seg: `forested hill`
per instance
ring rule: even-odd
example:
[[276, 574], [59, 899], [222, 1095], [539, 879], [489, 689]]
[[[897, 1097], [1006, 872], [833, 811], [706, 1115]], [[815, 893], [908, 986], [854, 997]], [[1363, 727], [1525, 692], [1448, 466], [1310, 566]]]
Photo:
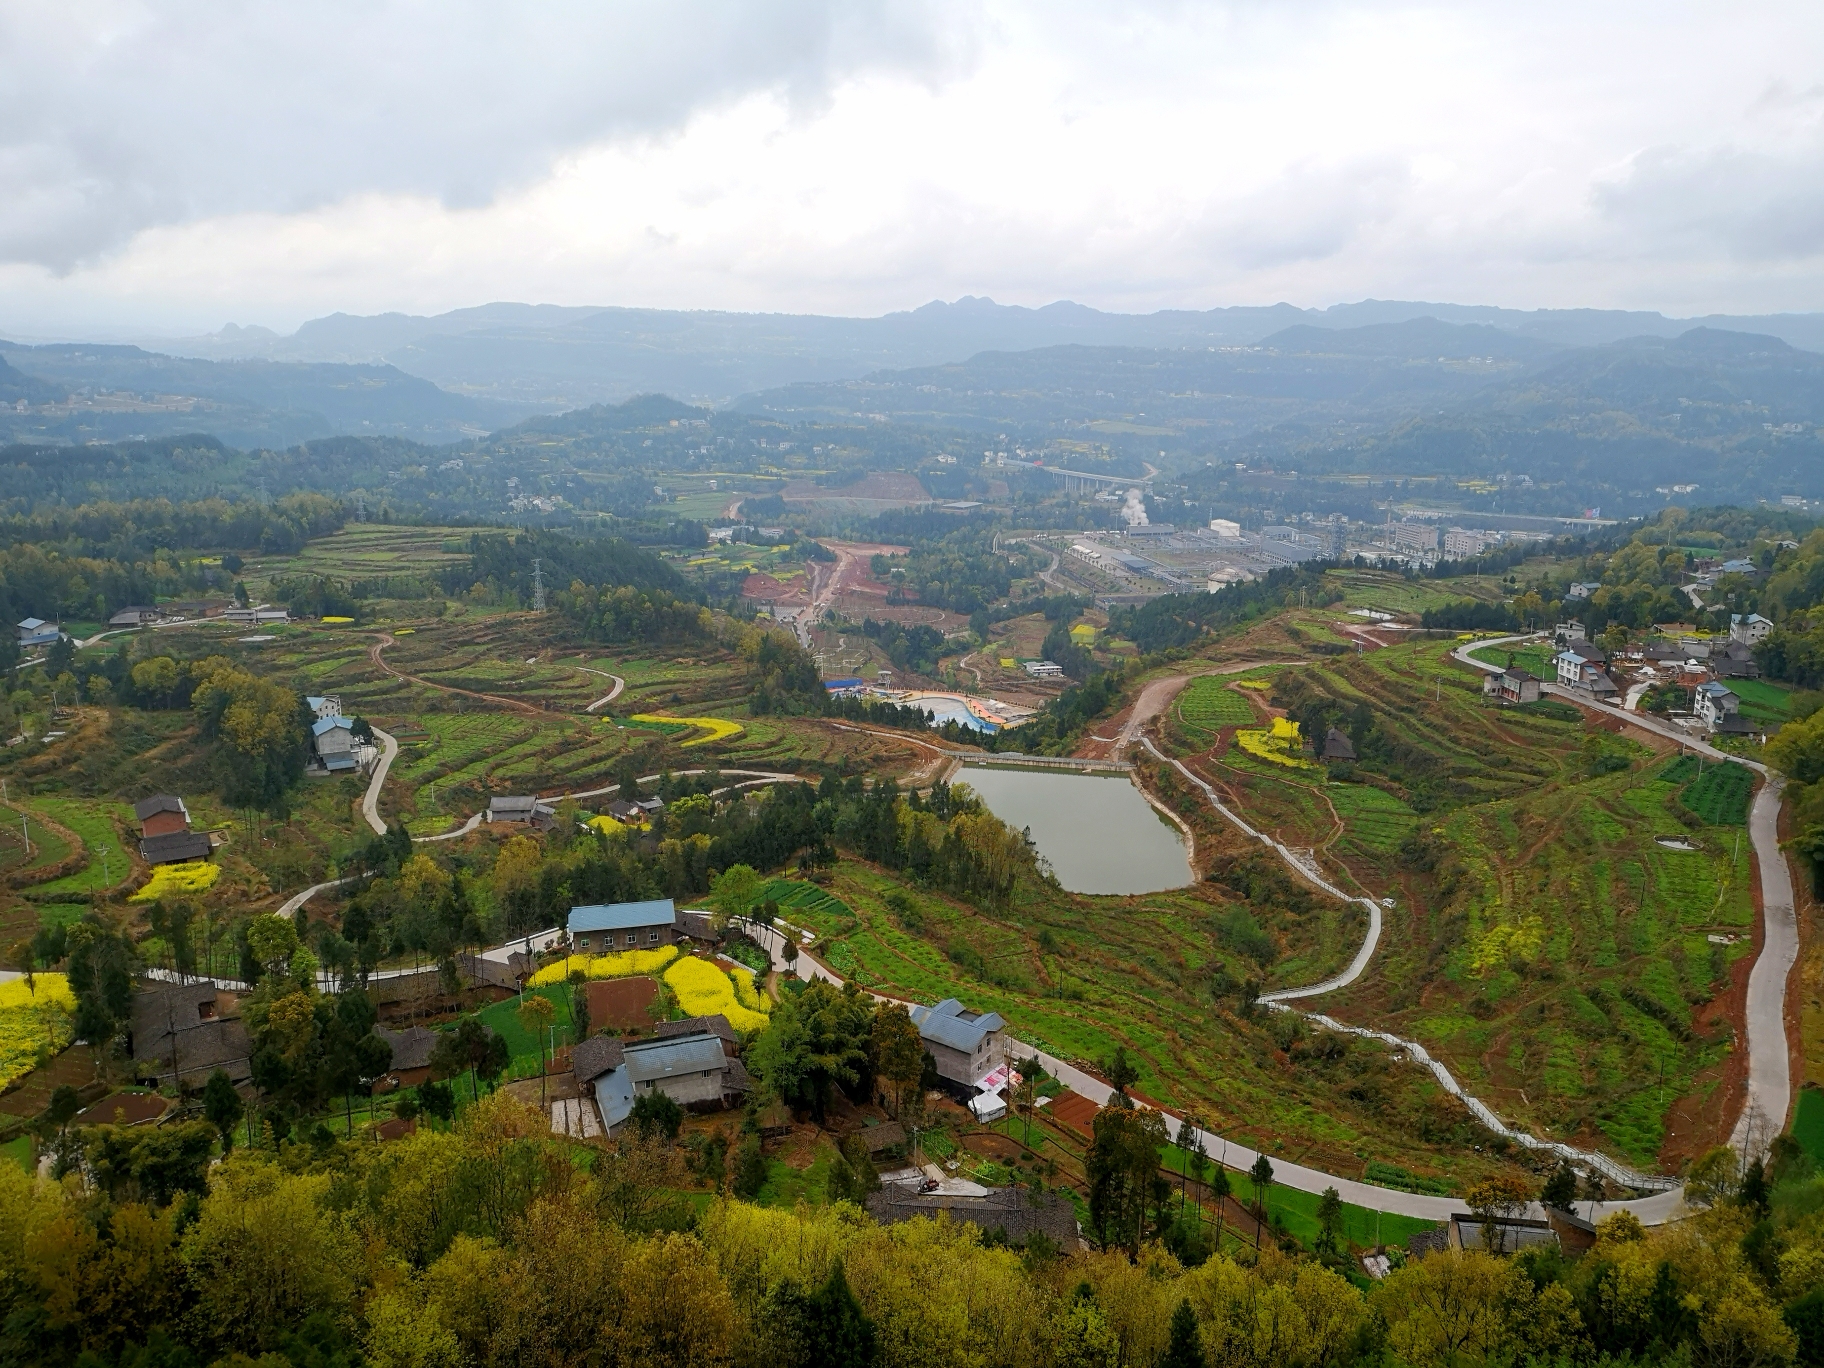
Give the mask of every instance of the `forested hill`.
[[24, 346], [0, 342], [0, 401], [0, 439], [75, 442], [206, 432], [236, 447], [287, 446], [339, 434], [394, 435], [430, 442], [448, 442], [484, 433], [522, 418], [536, 405], [456, 394], [390, 365], [244, 361], [220, 362], [170, 356], [131, 346], [69, 345]]

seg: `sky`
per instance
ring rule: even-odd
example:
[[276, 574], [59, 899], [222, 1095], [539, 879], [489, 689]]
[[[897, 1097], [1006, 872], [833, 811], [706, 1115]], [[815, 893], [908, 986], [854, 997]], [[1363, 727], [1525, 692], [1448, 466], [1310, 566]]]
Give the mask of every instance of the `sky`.
[[189, 335], [234, 322], [285, 331], [331, 311], [434, 313], [496, 300], [871, 315], [970, 294], [1031, 306], [1066, 299], [1118, 311], [1385, 298], [1546, 307], [1640, 307], [1677, 315], [1824, 310], [1824, 6], [1812, 3], [1398, 3], [928, 0], [595, 0], [591, 3], [138, 3], [133, 0], [23, 0], [0, 11], [0, 335], [31, 336]]

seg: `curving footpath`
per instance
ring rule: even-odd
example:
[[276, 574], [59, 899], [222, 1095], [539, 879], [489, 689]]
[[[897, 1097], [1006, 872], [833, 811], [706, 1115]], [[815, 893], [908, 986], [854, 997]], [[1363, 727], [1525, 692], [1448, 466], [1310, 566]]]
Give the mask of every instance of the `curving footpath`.
[[[1765, 780], [1755, 793], [1749, 816], [1749, 834], [1758, 869], [1762, 908], [1763, 942], [1749, 977], [1745, 1007], [1748, 1077], [1743, 1109], [1731, 1134], [1731, 1142], [1743, 1156], [1763, 1153], [1775, 1135], [1784, 1129], [1792, 1101], [1789, 1046], [1785, 1023], [1786, 986], [1798, 954], [1798, 933], [1791, 873], [1779, 845], [1778, 822], [1785, 780], [1760, 762], [1727, 754], [1656, 717], [1603, 704], [1577, 690], [1546, 683], [1541, 691], [1584, 709], [1657, 734], [1707, 758], [1744, 764]], [[1470, 651], [1536, 639], [1536, 633], [1469, 642], [1451, 652], [1458, 662], [1489, 674], [1499, 668], [1471, 658]]]

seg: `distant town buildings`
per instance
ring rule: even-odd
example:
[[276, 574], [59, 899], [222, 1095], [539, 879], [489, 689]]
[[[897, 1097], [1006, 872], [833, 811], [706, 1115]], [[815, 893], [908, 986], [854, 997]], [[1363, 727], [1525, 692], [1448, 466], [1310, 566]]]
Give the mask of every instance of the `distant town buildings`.
[[1399, 549], [1419, 553], [1436, 552], [1439, 544], [1438, 530], [1435, 525], [1409, 522], [1392, 523], [1391, 530], [1395, 547]]

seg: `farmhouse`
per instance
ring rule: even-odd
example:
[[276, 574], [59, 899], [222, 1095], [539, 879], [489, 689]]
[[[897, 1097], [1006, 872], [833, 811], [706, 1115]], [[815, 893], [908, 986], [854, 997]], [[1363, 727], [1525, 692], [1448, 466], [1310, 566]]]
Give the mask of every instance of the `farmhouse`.
[[528, 824], [539, 830], [549, 829], [555, 822], [555, 808], [531, 795], [496, 795], [490, 797], [484, 819], [489, 823], [502, 822]]
[[306, 705], [311, 709], [316, 719], [320, 720], [343, 715], [339, 696], [308, 696], [305, 700]]
[[1484, 677], [1483, 686], [1485, 696], [1496, 698], [1503, 703], [1513, 704], [1536, 702], [1540, 696], [1540, 681], [1525, 670], [1510, 668]]
[[924, 1216], [935, 1219], [940, 1212], [978, 1226], [985, 1233], [1002, 1232], [1009, 1240], [1018, 1241], [1037, 1231], [1068, 1250], [1080, 1247], [1081, 1237], [1074, 1209], [1067, 1200], [1051, 1192], [1035, 1198], [1018, 1188], [989, 1189], [981, 1196], [942, 1192], [919, 1193], [914, 1186], [892, 1183], [868, 1195], [865, 1203], [870, 1214], [884, 1225]]
[[1572, 640], [1555, 658], [1559, 684], [1589, 691], [1600, 696], [1618, 692], [1606, 669], [1608, 658], [1603, 651], [1586, 640], [1580, 638]]
[[112, 628], [137, 627], [160, 621], [162, 614], [157, 607], [141, 605], [131, 605], [120, 609], [110, 616], [108, 625]]
[[1341, 762], [1354, 762], [1357, 757], [1350, 738], [1338, 728], [1332, 727], [1328, 730], [1322, 746], [1321, 757], [1324, 761]]
[[1715, 680], [1701, 685], [1695, 691], [1693, 712], [1712, 731], [1722, 730], [1725, 719], [1739, 715], [1740, 698], [1725, 685]]
[[1004, 1021], [997, 1013], [978, 1013], [965, 1008], [961, 1002], [951, 997], [931, 1007], [916, 1004], [908, 1011], [933, 1059], [939, 1077], [949, 1091], [967, 1100], [979, 1091], [991, 1075], [1005, 1066]]
[[1063, 673], [1062, 667], [1054, 662], [1046, 660], [1026, 661], [1023, 667], [1028, 675], [1035, 678], [1053, 678], [1060, 677]]
[[578, 1086], [594, 1093], [604, 1132], [612, 1135], [626, 1122], [638, 1095], [661, 1091], [685, 1108], [711, 1112], [737, 1103], [752, 1087], [751, 1080], [740, 1060], [727, 1053], [724, 1040], [708, 1028], [632, 1044], [605, 1036], [590, 1037], [572, 1051], [572, 1067]]
[[141, 826], [140, 854], [150, 866], [206, 858], [213, 847], [207, 834], [191, 832], [189, 814], [181, 798], [170, 794], [156, 794], [135, 804], [135, 815]]
[[579, 951], [606, 952], [635, 949], [647, 949], [674, 943], [677, 937], [677, 918], [674, 902], [668, 898], [649, 901], [572, 907], [566, 927], [573, 948]]
[[438, 1040], [438, 1032], [425, 1027], [413, 1025], [402, 1031], [394, 1031], [382, 1026], [376, 1026], [374, 1034], [389, 1045], [392, 1051], [391, 1062], [387, 1072], [374, 1085], [374, 1091], [378, 1093], [416, 1085], [430, 1079], [430, 1059]]
[[312, 726], [312, 744], [319, 765], [329, 773], [346, 772], [358, 769], [352, 721], [338, 714], [319, 718]]
[[21, 649], [27, 649], [51, 645], [62, 637], [61, 630], [56, 625], [34, 617], [29, 617], [17, 623], [18, 633], [18, 644]]
[[132, 999], [131, 1052], [141, 1075], [161, 1083], [175, 1081], [198, 1088], [216, 1068], [223, 1069], [234, 1083], [251, 1078], [251, 1041], [239, 1015], [239, 1000], [208, 981], [182, 985], [159, 985], [140, 989]]
[[1773, 630], [1773, 623], [1757, 613], [1748, 615], [1732, 614], [1730, 622], [1730, 637], [1732, 642], [1751, 647], [1766, 639]]
[[1713, 654], [1709, 661], [1709, 672], [1717, 679], [1759, 678], [1761, 673], [1760, 666], [1754, 658], [1751, 646], [1733, 638], [1718, 652]]

